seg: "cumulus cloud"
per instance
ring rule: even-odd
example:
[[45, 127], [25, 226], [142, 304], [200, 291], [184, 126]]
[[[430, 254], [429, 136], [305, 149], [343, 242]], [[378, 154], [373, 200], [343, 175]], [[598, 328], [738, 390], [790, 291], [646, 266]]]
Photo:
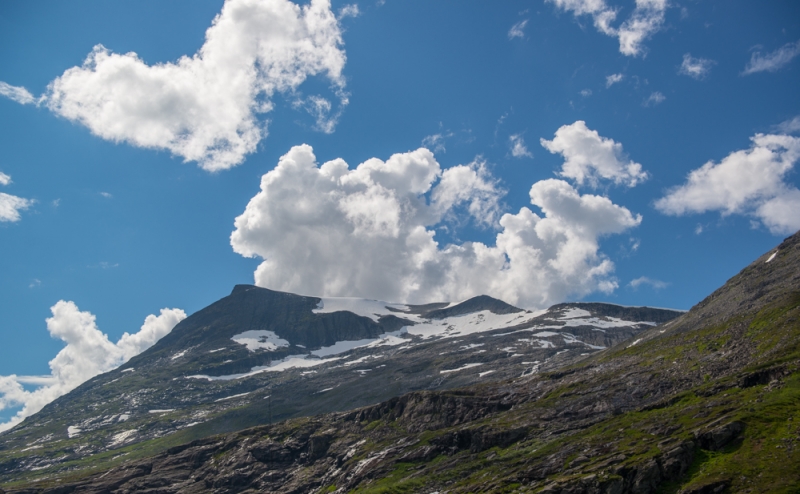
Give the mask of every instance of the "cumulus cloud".
[[606, 77], [606, 88], [608, 88], [617, 83], [622, 81], [624, 77], [624, 75], [620, 73], [616, 73], [618, 74], [613, 74]]
[[[51, 307], [52, 316], [46, 320], [48, 330], [52, 337], [60, 339], [67, 344], [49, 363], [51, 374], [46, 376], [0, 376], [0, 409], [22, 406], [21, 410], [8, 422], [0, 424], [0, 431], [8, 430], [43, 408], [46, 404], [67, 393], [94, 376], [112, 370], [148, 348], [172, 330], [174, 326], [186, 317], [184, 311], [177, 309], [162, 309], [159, 316], [150, 315], [146, 318], [139, 332], [132, 335], [126, 332], [116, 344], [109, 341], [108, 336], [98, 329], [93, 314], [79, 310], [74, 302], [61, 300]], [[33, 391], [26, 391], [22, 384], [31, 384], [40, 386]]]
[[[539, 214], [524, 206], [517, 214], [500, 214], [499, 202], [503, 193], [481, 161], [442, 169], [427, 148], [391, 156], [386, 162], [373, 157], [352, 169], [340, 158], [318, 165], [310, 145], [293, 147], [261, 181], [261, 189], [236, 220], [230, 244], [242, 256], [264, 258], [254, 275], [257, 285], [311, 295], [365, 297], [407, 302], [454, 301], [485, 293], [525, 307], [546, 307], [571, 295], [580, 296], [598, 290], [609, 292], [616, 288], [612, 262], [599, 252], [599, 238], [637, 226], [642, 218], [602, 196], [580, 194], [570, 183], [552, 178], [532, 185], [529, 198]], [[450, 215], [462, 215], [497, 229], [494, 246], [475, 241], [440, 246], [435, 238], [437, 228], [447, 222]]]
[[683, 57], [683, 60], [678, 72], [679, 74], [686, 75], [695, 79], [700, 80], [704, 79], [710, 73], [711, 67], [715, 62], [709, 59], [697, 58], [692, 57], [690, 53], [686, 53]]
[[8, 98], [20, 104], [30, 104], [35, 102], [34, 96], [25, 88], [10, 85], [0, 80], [0, 95]]
[[642, 276], [635, 279], [630, 282], [629, 286], [636, 290], [642, 286], [647, 285], [651, 286], [654, 290], [659, 290], [667, 287], [669, 285], [667, 283], [656, 279], [652, 279], [646, 276]]
[[523, 138], [521, 134], [514, 134], [509, 137], [509, 143], [510, 151], [513, 157], [519, 158], [526, 157], [532, 158], [533, 156], [526, 146]]
[[[98, 44], [80, 67], [73, 67], [51, 82], [41, 102], [56, 114], [86, 126], [95, 135], [114, 142], [125, 142], [138, 147], [167, 150], [210, 171], [224, 170], [241, 163], [267, 133], [266, 123], [257, 116], [273, 110], [272, 98], [277, 92], [292, 96], [296, 107], [306, 109], [316, 120], [316, 128], [324, 132], [332, 132], [341, 109], [348, 103], [342, 71], [345, 63], [340, 26], [327, 0], [314, 0], [302, 7], [287, 0], [228, 0], [206, 33], [205, 42], [197, 54], [180, 58], [177, 62], [148, 65], [134, 53], [116, 54]], [[334, 111], [330, 100], [319, 95], [302, 97], [297, 89], [308, 77], [324, 74], [339, 102], [339, 111]], [[8, 96], [25, 100], [29, 94], [6, 85], [0, 88]]]
[[0, 222], [16, 222], [21, 219], [20, 212], [21, 211], [29, 208], [35, 201], [0, 192]]
[[525, 34], [524, 31], [529, 19], [525, 19], [514, 24], [509, 30], [508, 35], [509, 39], [519, 38], [523, 38]]
[[617, 7], [611, 7], [603, 0], [547, 0], [562, 10], [572, 12], [575, 17], [587, 15], [592, 17], [595, 27], [601, 33], [618, 39], [621, 53], [628, 56], [637, 56], [645, 54], [644, 41], [658, 31], [664, 23], [665, 13], [668, 6], [667, 0], [636, 0], [635, 8], [629, 17], [616, 28], [612, 25], [616, 19], [618, 11]]
[[[23, 198], [5, 193], [0, 192], [0, 222], [18, 222], [21, 218], [20, 211], [27, 209], [36, 202], [33, 200]], [[12, 183], [11, 177], [0, 171], [0, 185], [6, 186]]]
[[579, 120], [572, 124], [563, 126], [556, 131], [554, 139], [549, 141], [545, 139], [540, 140], [542, 146], [552, 153], [562, 155], [565, 160], [559, 175], [575, 180], [579, 186], [587, 183], [593, 187], [598, 187], [601, 180], [612, 180], [615, 184], [633, 187], [647, 179], [647, 173], [642, 170], [642, 165], [627, 158], [623, 151], [622, 145], [609, 138], [601, 137], [597, 131], [589, 129], [584, 122]]
[[791, 62], [796, 56], [800, 55], [800, 39], [796, 42], [786, 44], [774, 51], [763, 55], [760, 51], [753, 52], [750, 60], [741, 75], [747, 75], [759, 72], [775, 72], [782, 68]]
[[579, 94], [584, 97], [588, 97], [592, 95], [592, 90], [590, 89], [582, 89]]
[[667, 98], [660, 92], [655, 90], [649, 97], [644, 100], [642, 104], [646, 107], [655, 106], [663, 102]]
[[800, 228], [800, 191], [786, 180], [786, 176], [800, 158], [800, 138], [777, 134], [756, 134], [749, 149], [732, 152], [718, 163], [710, 161], [689, 173], [685, 184], [674, 188], [656, 202], [656, 207], [665, 214], [682, 215], [712, 211], [719, 211], [724, 215], [739, 214], [749, 216], [764, 225], [774, 234], [792, 233]]

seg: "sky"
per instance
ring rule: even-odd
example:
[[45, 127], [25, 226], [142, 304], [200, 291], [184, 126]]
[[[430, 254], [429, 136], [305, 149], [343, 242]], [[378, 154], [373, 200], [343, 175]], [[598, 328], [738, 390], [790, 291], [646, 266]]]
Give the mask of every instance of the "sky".
[[800, 5], [792, 1], [551, 0], [490, 2], [392, 0], [368, 1], [211, 0], [30, 2], [10, 0], [0, 6], [0, 423], [13, 424], [92, 376], [111, 369], [150, 346], [186, 316], [227, 295], [235, 284], [246, 283], [308, 295], [361, 297], [408, 303], [461, 300], [483, 293], [529, 309], [578, 300], [688, 309], [800, 226]]

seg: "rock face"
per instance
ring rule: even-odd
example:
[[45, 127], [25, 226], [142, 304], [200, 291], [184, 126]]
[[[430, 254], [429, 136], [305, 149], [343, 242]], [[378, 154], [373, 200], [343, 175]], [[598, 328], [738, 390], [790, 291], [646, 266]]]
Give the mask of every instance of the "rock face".
[[89, 461], [112, 461], [114, 456], [135, 457], [162, 451], [174, 445], [221, 433], [292, 418], [353, 409], [419, 390], [442, 390], [539, 372], [579, 359], [625, 340], [663, 320], [677, 317], [679, 312], [658, 309], [621, 307], [605, 304], [563, 304], [543, 312], [528, 312], [484, 295], [457, 304], [439, 303], [411, 306], [366, 300], [307, 297], [239, 284], [230, 295], [185, 319], [157, 344], [118, 369], [91, 380], [0, 437], [0, 482], [24, 478], [32, 472], [47, 472], [70, 469]]
[[[171, 447], [149, 458], [116, 458], [101, 472], [46, 472], [2, 486], [9, 492], [287, 492], [441, 492], [651, 493], [796, 492], [800, 489], [800, 250], [800, 235], [795, 235], [752, 264], [692, 310], [678, 318], [635, 334], [625, 343], [530, 372], [505, 374], [499, 380], [481, 379], [458, 389], [418, 390], [355, 409], [287, 420], [204, 438]], [[485, 338], [558, 339], [589, 348], [578, 336], [591, 308], [569, 305], [495, 332], [472, 333]], [[463, 335], [417, 343], [456, 350]], [[446, 365], [477, 363], [463, 359]], [[603, 316], [606, 326], [618, 316]]]

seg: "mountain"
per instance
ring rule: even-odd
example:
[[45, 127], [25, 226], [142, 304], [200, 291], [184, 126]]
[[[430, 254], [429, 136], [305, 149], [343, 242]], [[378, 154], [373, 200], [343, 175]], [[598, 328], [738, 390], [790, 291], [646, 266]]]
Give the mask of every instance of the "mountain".
[[[9, 492], [43, 493], [158, 492], [335, 492], [340, 493], [467, 492], [614, 493], [655, 493], [800, 492], [800, 267], [800, 234], [795, 235], [751, 264], [691, 310], [677, 318], [634, 335], [629, 341], [559, 366], [527, 370], [499, 380], [487, 380], [456, 389], [410, 392], [376, 404], [350, 410], [288, 420], [195, 440], [147, 458], [120, 460], [117, 466], [47, 474], [6, 485]], [[524, 329], [513, 326], [496, 333], [477, 333], [487, 344], [496, 338], [564, 340], [591, 349], [564, 333], [582, 325], [590, 306], [566, 305], [538, 315], [510, 311], [504, 317], [532, 317]], [[462, 344], [440, 333], [437, 342], [419, 341], [420, 348], [436, 343], [460, 355]], [[541, 332], [560, 332], [558, 337], [541, 336]], [[164, 352], [166, 343], [152, 353]]]
[[677, 317], [681, 312], [593, 303], [560, 304], [545, 311], [528, 312], [487, 296], [479, 296], [460, 303], [435, 303], [424, 305], [403, 305], [363, 299], [307, 297], [239, 284], [230, 295], [188, 317], [151, 348], [114, 371], [100, 375], [57, 400], [0, 437], [0, 481], [17, 482], [73, 471], [114, 465], [212, 435], [293, 418], [343, 411], [374, 404], [414, 391], [451, 389], [492, 381], [512, 379], [554, 369], [622, 342], [657, 324]]

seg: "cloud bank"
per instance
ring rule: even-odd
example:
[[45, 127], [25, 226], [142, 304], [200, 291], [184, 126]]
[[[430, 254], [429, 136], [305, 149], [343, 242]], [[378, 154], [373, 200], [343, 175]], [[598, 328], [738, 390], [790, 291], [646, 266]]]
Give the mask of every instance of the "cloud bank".
[[[138, 147], [167, 150], [210, 171], [227, 169], [242, 162], [247, 154], [254, 152], [259, 141], [267, 135], [266, 124], [257, 117], [273, 109], [272, 97], [279, 92], [294, 99], [294, 107], [307, 110], [315, 118], [318, 131], [332, 132], [341, 111], [348, 102], [342, 72], [345, 62], [340, 26], [327, 0], [313, 0], [302, 8], [287, 0], [228, 0], [206, 33], [205, 43], [193, 57], [184, 56], [175, 63], [148, 65], [134, 53], [115, 54], [98, 44], [80, 67], [73, 67], [51, 82], [40, 102], [56, 114], [85, 126], [95, 135], [114, 142], [125, 142]], [[319, 95], [304, 97], [297, 90], [308, 77], [325, 75], [339, 104], [336, 112], [331, 101]], [[0, 93], [21, 103], [33, 102], [33, 96], [26, 90], [0, 82]]]
[[579, 186], [585, 183], [593, 187], [598, 187], [602, 180], [609, 180], [618, 185], [635, 186], [649, 177], [640, 164], [626, 158], [621, 145], [610, 138], [604, 138], [596, 131], [589, 129], [584, 122], [579, 120], [572, 124], [562, 126], [556, 131], [554, 140], [549, 141], [544, 139], [540, 140], [542, 146], [552, 153], [562, 155], [565, 161], [559, 174], [563, 177], [570, 178], [576, 181]]
[[800, 158], [800, 138], [787, 135], [769, 134], [756, 134], [749, 149], [732, 152], [718, 163], [710, 161], [689, 173], [685, 184], [674, 188], [656, 202], [656, 207], [663, 213], [676, 216], [711, 211], [720, 211], [723, 216], [734, 214], [750, 216], [763, 224], [774, 234], [787, 234], [800, 230], [800, 191], [784, 179]]
[[[159, 316], [148, 315], [139, 332], [132, 334], [126, 332], [116, 344], [110, 342], [107, 335], [101, 332], [96, 325], [95, 316], [89, 312], [81, 312], [73, 302], [61, 300], [50, 308], [53, 316], [46, 320], [48, 330], [52, 337], [61, 339], [67, 344], [49, 363], [51, 374], [47, 376], [0, 376], [0, 410], [21, 405], [22, 409], [8, 422], [0, 424], [0, 431], [8, 430], [43, 408], [46, 404], [67, 393], [94, 376], [114, 369], [150, 347], [172, 330], [174, 326], [187, 316], [181, 309], [162, 309]], [[31, 384], [40, 386], [33, 391], [26, 391], [22, 384]]]
[[[318, 165], [310, 145], [294, 146], [261, 181], [261, 189], [236, 219], [231, 241], [234, 251], [244, 256], [264, 258], [254, 274], [256, 285], [305, 294], [327, 296], [353, 296], [405, 302], [456, 301], [485, 293], [524, 307], [546, 307], [571, 295], [580, 296], [597, 290], [609, 292], [616, 288], [612, 262], [599, 252], [599, 238], [637, 226], [642, 218], [604, 197], [580, 193], [564, 180], [551, 179], [534, 183], [529, 192], [531, 203], [540, 213], [523, 206], [517, 214], [499, 214], [502, 192], [481, 161], [442, 170], [431, 152], [424, 148], [391, 156], [386, 162], [373, 157], [352, 169], [341, 158]], [[441, 246], [435, 239], [437, 229], [460, 217], [497, 229], [494, 246], [475, 241]]]
[[618, 9], [607, 5], [604, 0], [545, 0], [554, 4], [563, 11], [572, 12], [575, 17], [587, 15], [591, 16], [596, 29], [603, 34], [618, 38], [621, 53], [628, 56], [635, 56], [644, 55], [646, 51], [643, 42], [658, 31], [664, 23], [665, 14], [668, 4], [667, 0], [636, 0], [635, 8], [629, 17], [616, 28], [611, 25], [616, 20]]

